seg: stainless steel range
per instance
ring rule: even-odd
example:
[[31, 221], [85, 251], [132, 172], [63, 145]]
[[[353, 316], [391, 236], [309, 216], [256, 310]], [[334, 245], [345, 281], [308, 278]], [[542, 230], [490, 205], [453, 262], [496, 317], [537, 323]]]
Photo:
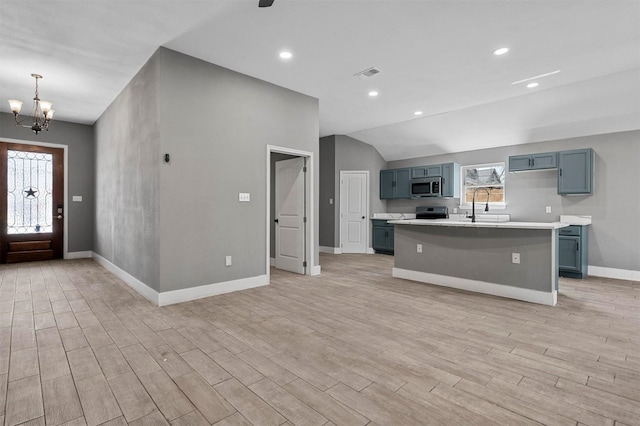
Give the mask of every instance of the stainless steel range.
[[430, 220], [441, 219], [446, 219], [449, 217], [448, 212], [448, 208], [445, 206], [435, 206], [431, 207], [425, 206], [417, 206], [416, 209], [416, 219], [426, 219]]

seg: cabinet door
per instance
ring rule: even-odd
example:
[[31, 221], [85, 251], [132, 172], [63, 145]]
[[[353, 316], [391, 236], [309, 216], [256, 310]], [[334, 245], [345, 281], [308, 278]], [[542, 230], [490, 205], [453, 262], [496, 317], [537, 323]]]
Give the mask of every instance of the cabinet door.
[[532, 170], [548, 169], [552, 169], [557, 168], [557, 155], [556, 151], [551, 153], [547, 153], [533, 154], [531, 157]]
[[445, 197], [460, 198], [460, 168], [459, 164], [455, 163], [447, 163], [442, 165], [442, 196]]
[[559, 165], [558, 176], [558, 194], [562, 195], [585, 194], [591, 194], [593, 182], [593, 149], [586, 149], [558, 152], [559, 157], [558, 160]]
[[516, 156], [509, 156], [509, 172], [518, 171], [522, 171], [531, 170], [531, 164], [532, 160], [530, 155], [520, 155]]
[[395, 170], [382, 170], [380, 173], [380, 199], [389, 199], [394, 197], [395, 181]]
[[387, 232], [386, 227], [379, 226], [374, 226], [372, 229], [373, 234], [372, 237], [372, 248], [375, 250], [387, 250], [387, 241], [386, 243], [387, 236]]
[[563, 270], [579, 272], [581, 264], [580, 261], [581, 257], [580, 246], [580, 237], [576, 236], [559, 236], [559, 268]]
[[405, 198], [409, 199], [411, 195], [410, 192], [411, 187], [410, 186], [411, 177], [410, 168], [404, 169], [396, 169], [395, 182], [396, 181], [394, 198]]
[[411, 169], [411, 178], [422, 178], [427, 176], [427, 168], [425, 167], [414, 167], [412, 168]]
[[394, 227], [390, 225], [387, 229], [387, 238], [386, 242], [387, 250], [393, 252], [394, 250]]
[[435, 177], [442, 176], [442, 166], [440, 165], [432, 165], [430, 166], [426, 166], [426, 175], [429, 177]]

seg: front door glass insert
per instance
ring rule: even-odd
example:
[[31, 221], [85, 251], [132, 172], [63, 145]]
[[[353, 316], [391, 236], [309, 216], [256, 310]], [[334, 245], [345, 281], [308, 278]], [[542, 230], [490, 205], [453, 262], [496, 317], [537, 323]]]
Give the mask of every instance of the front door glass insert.
[[52, 232], [53, 226], [52, 186], [53, 180], [53, 154], [8, 150], [7, 155], [8, 159], [7, 170], [7, 234], [46, 233]]

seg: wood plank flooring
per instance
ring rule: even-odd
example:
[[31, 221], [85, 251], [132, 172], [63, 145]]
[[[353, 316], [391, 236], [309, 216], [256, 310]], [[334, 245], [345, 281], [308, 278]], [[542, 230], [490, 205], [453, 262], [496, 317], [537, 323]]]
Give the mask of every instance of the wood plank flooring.
[[583, 280], [561, 279], [558, 306], [549, 307], [391, 278], [392, 257], [380, 255], [321, 255], [322, 276], [310, 277], [272, 270], [270, 286], [159, 308], [154, 306], [92, 260], [51, 261], [0, 266], [0, 425], [310, 425], [640, 425], [640, 283], [594, 278]]

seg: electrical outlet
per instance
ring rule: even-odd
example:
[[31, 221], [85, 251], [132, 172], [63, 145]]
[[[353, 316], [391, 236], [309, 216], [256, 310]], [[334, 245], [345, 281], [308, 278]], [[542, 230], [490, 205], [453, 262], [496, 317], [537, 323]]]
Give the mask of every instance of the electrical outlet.
[[225, 266], [231, 266], [232, 264], [232, 256], [226, 256], [225, 259]]
[[512, 263], [516, 264], [520, 264], [520, 253], [512, 253]]
[[250, 200], [250, 193], [239, 193], [239, 202], [249, 202]]
[[330, 198], [329, 200], [329, 204], [332, 205], [333, 205], [333, 198]]
[[423, 250], [421, 249], [423, 248], [422, 245], [423, 244], [417, 244], [417, 253], [422, 253]]
[[552, 206], [546, 206], [546, 209], [545, 210], [547, 214], [552, 212], [551, 207]]

